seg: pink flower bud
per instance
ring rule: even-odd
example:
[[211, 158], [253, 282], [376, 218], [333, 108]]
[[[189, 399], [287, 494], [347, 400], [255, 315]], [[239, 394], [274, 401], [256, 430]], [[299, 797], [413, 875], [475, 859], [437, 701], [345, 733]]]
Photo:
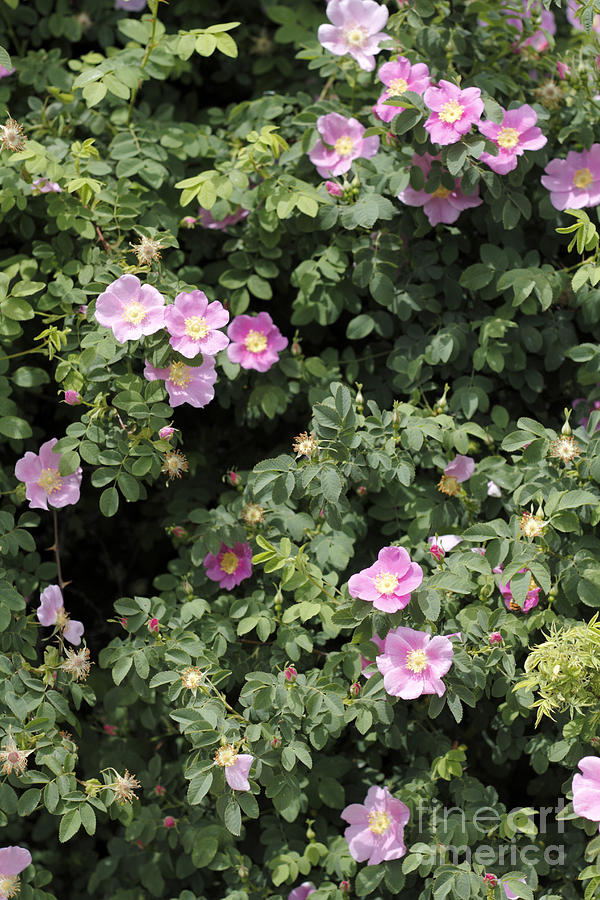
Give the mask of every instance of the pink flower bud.
[[182, 538], [186, 536], [188, 534], [187, 533], [186, 529], [181, 526], [174, 526], [172, 530], [174, 536], [178, 538]]
[[155, 791], [158, 796], [162, 796], [165, 793], [166, 789], [161, 784], [157, 784], [155, 787]]
[[78, 391], [74, 390], [66, 390], [64, 393], [64, 399], [67, 404], [72, 405], [76, 405], [80, 404], [82, 400], [81, 396]]
[[296, 341], [294, 341], [291, 346], [291, 353], [293, 356], [297, 356], [301, 355], [301, 348], [300, 344]]
[[234, 486], [240, 484], [241, 484], [242, 480], [241, 476], [233, 470], [231, 470], [226, 474], [230, 484]]
[[501, 644], [503, 639], [501, 633], [497, 631], [490, 633], [489, 640], [490, 645]]
[[322, 507], [319, 512], [319, 515], [322, 519], [324, 516], [324, 510]]
[[158, 633], [160, 627], [158, 618], [154, 617], [155, 618], [151, 618], [147, 624], [148, 629], [154, 633]]
[[169, 426], [165, 426], [160, 429], [158, 433], [160, 439], [169, 441], [175, 431], [174, 427]]
[[558, 73], [560, 79], [563, 80], [570, 74], [570, 67], [566, 64], [558, 60], [556, 64]]
[[78, 312], [83, 316], [85, 317], [87, 313], [87, 305], [80, 305], [78, 308]]
[[271, 743], [270, 741], [272, 749], [277, 749], [280, 745], [281, 744], [281, 740], [277, 737], [276, 736], [272, 738]]
[[484, 881], [488, 883], [491, 887], [495, 887], [497, 884], [497, 878], [494, 874], [490, 873], [486, 873], [484, 876]]
[[141, 849], [144, 849], [144, 845], [140, 838], [136, 842], [137, 846]]
[[176, 823], [175, 817], [171, 816], [166, 816], [163, 821], [163, 824], [165, 828], [169, 829], [174, 827]]
[[340, 197], [343, 196], [343, 191], [341, 187], [335, 182], [331, 181], [326, 181], [325, 184], [326, 189], [330, 196]]
[[437, 561], [441, 561], [445, 557], [445, 552], [442, 546], [435, 543], [430, 544], [430, 551], [432, 555]]
[[350, 889], [350, 882], [347, 880], [342, 880], [339, 885], [339, 890], [343, 892], [344, 893], [349, 893]]
[[184, 227], [189, 228], [193, 228], [196, 222], [195, 218], [191, 216], [185, 216], [181, 221], [181, 223]]
[[285, 669], [284, 674], [286, 681], [295, 682], [297, 675], [297, 671], [294, 666], [289, 666]]
[[105, 733], [106, 733], [111, 736], [115, 736], [117, 733], [117, 727], [114, 725], [108, 724], [104, 724], [103, 728]]
[[359, 684], [355, 682], [350, 687], [350, 692], [351, 696], [356, 697], [360, 694], [361, 689]]
[[123, 628], [127, 628], [127, 619], [126, 617], [122, 617], [120, 620], [121, 624]]
[[367, 492], [367, 488], [363, 485], [362, 485], [357, 488], [357, 493], [360, 497], [365, 496]]

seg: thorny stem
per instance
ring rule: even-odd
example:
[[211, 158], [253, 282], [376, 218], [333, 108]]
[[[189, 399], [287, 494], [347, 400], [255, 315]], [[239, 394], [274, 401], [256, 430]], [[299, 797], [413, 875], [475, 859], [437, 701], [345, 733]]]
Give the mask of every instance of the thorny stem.
[[111, 250], [99, 226], [97, 224], [96, 226], [96, 232], [104, 248], [107, 253]]
[[[145, 53], [141, 65], [142, 72], [144, 70], [150, 55], [154, 47], [154, 43], [157, 23], [158, 11], [158, 0], [157, 1], [152, 16], [152, 29], [150, 39], [147, 45]], [[127, 124], [130, 124], [132, 114], [137, 94], [142, 83], [140, 79], [137, 87], [132, 90], [131, 98], [128, 111]]]

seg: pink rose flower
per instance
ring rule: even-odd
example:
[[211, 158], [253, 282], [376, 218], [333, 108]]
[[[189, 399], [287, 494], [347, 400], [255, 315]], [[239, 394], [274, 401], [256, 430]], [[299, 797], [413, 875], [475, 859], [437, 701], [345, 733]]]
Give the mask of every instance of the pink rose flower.
[[484, 106], [479, 88], [467, 88], [463, 90], [448, 81], [440, 80], [438, 87], [429, 87], [424, 94], [424, 103], [432, 111], [424, 126], [428, 132], [432, 141], [442, 146], [454, 143], [461, 139], [470, 129], [472, 125], [478, 123], [483, 112]]
[[207, 577], [211, 580], [219, 583], [222, 589], [230, 590], [252, 575], [252, 551], [249, 543], [235, 542], [233, 549], [222, 543], [219, 551], [216, 556], [210, 553], [205, 557], [204, 562]]
[[348, 589], [351, 596], [373, 603], [374, 608], [391, 613], [401, 610], [410, 602], [411, 592], [419, 587], [423, 578], [422, 568], [416, 563], [412, 562], [408, 553], [403, 547], [390, 546], [380, 549], [376, 563], [358, 573], [351, 576], [348, 583]]
[[48, 180], [47, 178], [38, 178], [32, 182], [32, 190], [34, 194], [44, 194], [54, 192], [59, 193], [63, 192], [59, 184]]
[[[440, 223], [450, 224], [456, 221], [463, 210], [481, 205], [482, 201], [479, 195], [479, 188], [472, 194], [468, 196], [462, 192], [460, 179], [456, 178], [454, 184], [454, 189], [450, 190], [441, 185], [434, 191], [416, 190], [409, 186], [398, 194], [398, 199], [407, 205], [416, 207], [421, 206], [431, 225], [434, 226]], [[426, 178], [431, 168], [431, 163], [439, 159], [439, 155], [434, 157], [427, 153], [420, 156], [415, 154], [412, 159], [412, 163], [418, 166], [424, 173]]]
[[66, 390], [64, 393], [64, 399], [67, 404], [72, 405], [77, 405], [81, 403], [82, 398], [78, 391], [74, 390]]
[[305, 900], [311, 894], [316, 891], [315, 885], [311, 882], [304, 882], [289, 893], [287, 900]]
[[14, 73], [15, 71], [14, 67], [10, 69], [9, 69], [4, 66], [0, 64], [0, 79], [8, 76]]
[[389, 15], [387, 8], [371, 0], [330, 0], [325, 13], [332, 24], [322, 24], [318, 30], [318, 40], [325, 49], [337, 56], [349, 54], [356, 60], [361, 69], [372, 72], [375, 67], [375, 54], [380, 52], [379, 43], [388, 37], [382, 30], [386, 26]]
[[[361, 158], [372, 158], [378, 152], [380, 141], [379, 136], [363, 137], [365, 129], [355, 118], [348, 119], [338, 113], [331, 113], [318, 117], [317, 128], [321, 138], [307, 155], [323, 178], [336, 177], [348, 172], [354, 159]], [[371, 2], [371, 0], [361, 0], [361, 2]], [[338, 0], [331, 0], [332, 4]], [[359, 0], [350, 0], [351, 3]]]
[[196, 408], [201, 408], [207, 405], [214, 397], [214, 386], [217, 377], [214, 358], [207, 355], [200, 366], [190, 366], [178, 361], [172, 362], [170, 366], [163, 369], [154, 367], [146, 360], [144, 371], [144, 376], [148, 381], [159, 380], [164, 380], [169, 399], [169, 405], [173, 408], [187, 403]]
[[14, 896], [19, 890], [19, 883], [18, 875], [33, 862], [30, 852], [26, 849], [16, 846], [9, 846], [0, 849], [0, 883], [3, 883], [2, 895], [0, 900], [6, 900], [10, 896]]
[[385, 105], [385, 101], [391, 97], [400, 95], [407, 91], [411, 91], [420, 95], [431, 86], [428, 66], [422, 63], [412, 65], [406, 57], [399, 57], [397, 61], [384, 63], [379, 70], [378, 75], [381, 82], [386, 85], [386, 89], [381, 95], [373, 108], [375, 116], [386, 123], [391, 121], [396, 115], [402, 112], [405, 108], [400, 106]]
[[501, 125], [487, 120], [479, 124], [479, 130], [487, 138], [495, 143], [499, 151], [497, 157], [484, 151], [479, 158], [498, 174], [506, 174], [516, 168], [519, 156], [526, 150], [538, 150], [547, 143], [547, 139], [542, 133], [540, 128], [535, 126], [537, 114], [529, 105], [523, 105], [516, 109], [503, 110], [504, 114]]
[[553, 159], [546, 165], [545, 174], [541, 178], [541, 182], [550, 192], [550, 200], [553, 206], [560, 211], [569, 208], [579, 209], [584, 207], [597, 206], [600, 202], [600, 143], [594, 143], [589, 150], [568, 152], [566, 159]]
[[540, 0], [523, 0], [523, 13], [517, 17], [513, 17], [509, 10], [505, 10], [506, 14], [511, 15], [506, 21], [521, 33], [523, 30], [523, 22], [525, 18], [531, 19], [534, 14], [539, 17], [541, 13], [541, 28], [523, 42], [519, 44], [519, 48], [529, 46], [538, 52], [542, 52], [549, 48], [549, 44], [545, 32], [554, 35], [556, 31], [556, 25], [555, 18], [552, 12], [543, 8]]
[[458, 454], [444, 469], [444, 474], [449, 477], [454, 477], [459, 484], [467, 480], [473, 475], [475, 468], [475, 461], [470, 457]]
[[[577, 15], [580, 5], [579, 0], [568, 0], [568, 4], [566, 14], [567, 19], [572, 26], [577, 30], [582, 31], [584, 30], [583, 26]], [[600, 34], [600, 14], [594, 14], [592, 25], [592, 30]]]
[[406, 700], [415, 699], [424, 694], [436, 694], [441, 697], [447, 688], [441, 679], [449, 670], [452, 664], [453, 652], [452, 644], [448, 637], [441, 636], [431, 637], [428, 633], [401, 626], [388, 634], [385, 642], [384, 653], [377, 657], [377, 665], [384, 678], [384, 686], [387, 693]]
[[229, 744], [220, 747], [217, 751], [214, 758], [216, 764], [225, 769], [225, 778], [228, 785], [234, 790], [241, 790], [246, 791], [250, 789], [248, 776], [254, 757], [249, 754], [239, 754], [233, 745]]
[[[540, 587], [536, 585], [530, 588], [527, 593], [523, 607], [521, 611], [526, 613], [538, 605], [539, 599]], [[510, 580], [505, 583], [500, 581], [499, 587], [502, 597], [504, 598], [506, 607], [512, 611], [516, 611], [511, 605], [512, 602], [514, 607], [513, 597], [510, 586]], [[518, 573], [525, 573], [527, 570], [523, 567]]]
[[209, 303], [204, 291], [196, 290], [189, 293], [178, 293], [173, 305], [165, 307], [165, 324], [170, 336], [170, 345], [185, 357], [192, 358], [201, 353], [205, 356], [213, 356], [228, 345], [229, 339], [223, 332], [216, 330], [226, 325], [229, 320], [229, 313], [218, 300]]
[[404, 841], [404, 829], [410, 818], [409, 809], [403, 802], [393, 797], [386, 787], [371, 786], [363, 804], [351, 804], [345, 808], [340, 817], [349, 824], [344, 833], [352, 857], [359, 862], [367, 861], [367, 865], [376, 865], [384, 861], [398, 859], [406, 853]]
[[50, 585], [40, 594], [40, 605], [36, 612], [38, 620], [45, 628], [56, 624], [60, 627], [64, 638], [74, 645], [79, 645], [84, 631], [84, 626], [82, 622], [75, 620], [70, 620], [65, 612], [62, 591], [58, 585]]
[[133, 12], [141, 11], [145, 8], [146, 4], [146, 0], [115, 0], [115, 9], [120, 9], [127, 10]]
[[265, 312], [260, 312], [257, 316], [241, 315], [235, 317], [228, 327], [228, 336], [232, 342], [227, 348], [227, 355], [232, 362], [237, 363], [246, 369], [253, 369], [265, 373], [278, 359], [278, 353], [287, 346], [288, 341], [274, 324], [270, 315]]
[[58, 441], [54, 438], [41, 445], [38, 456], [29, 450], [15, 465], [15, 474], [18, 480], [26, 484], [26, 497], [29, 501], [30, 508], [48, 509], [48, 503], [53, 507], [58, 508], [77, 503], [80, 497], [80, 489], [82, 478], [82, 470], [80, 466], [73, 474], [63, 476], [59, 475], [59, 462], [62, 455], [53, 453], [52, 449]]
[[492, 887], [495, 887], [497, 884], [497, 876], [492, 873], [485, 873], [483, 880]]
[[111, 328], [116, 339], [120, 344], [130, 340], [136, 340], [145, 335], [151, 335], [164, 327], [164, 309], [165, 299], [156, 288], [148, 284], [141, 285], [139, 277], [128, 274], [120, 277], [109, 285], [105, 291], [96, 300], [95, 319], [103, 326]]
[[492, 647], [495, 644], [501, 644], [503, 639], [501, 634], [499, 631], [495, 631], [489, 634], [489, 642]]
[[219, 220], [215, 220], [210, 211], [200, 207], [198, 211], [198, 217], [195, 221], [195, 223], [206, 229], [213, 230], [224, 230], [238, 223], [248, 217], [249, 211], [240, 207], [234, 212]]
[[581, 759], [578, 764], [582, 774], [576, 773], [573, 778], [572, 787], [574, 812], [579, 816], [595, 822], [600, 822], [600, 758], [593, 756], [586, 756]]

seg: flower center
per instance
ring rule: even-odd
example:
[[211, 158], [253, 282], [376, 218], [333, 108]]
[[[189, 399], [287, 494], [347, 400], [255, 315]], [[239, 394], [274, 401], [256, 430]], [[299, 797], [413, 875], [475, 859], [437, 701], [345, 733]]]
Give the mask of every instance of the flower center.
[[425, 650], [421, 649], [409, 651], [406, 658], [405, 667], [410, 671], [416, 674], [421, 673], [428, 665], [427, 656]]
[[498, 133], [496, 140], [496, 142], [501, 148], [508, 149], [514, 148], [519, 142], [520, 135], [516, 129], [508, 127], [502, 127]]
[[244, 343], [247, 350], [253, 353], [259, 353], [265, 350], [268, 342], [266, 336], [261, 332], [251, 329], [247, 334]]
[[194, 340], [200, 340], [206, 337], [210, 329], [206, 318], [199, 316], [192, 316], [185, 319], [185, 333]]
[[123, 312], [123, 319], [131, 324], [138, 325], [142, 323], [148, 314], [146, 308], [138, 300], [130, 300], [125, 306]]
[[354, 146], [354, 142], [352, 138], [348, 135], [344, 135], [337, 140], [334, 145], [334, 148], [338, 155], [344, 157], [349, 155], [353, 152]]
[[56, 623], [58, 627], [62, 629], [67, 625], [69, 618], [63, 606], [57, 612]]
[[453, 123], [459, 120], [462, 116], [465, 108], [456, 100], [453, 99], [443, 104], [438, 114], [440, 120], [446, 123]]
[[21, 756], [20, 751], [16, 750], [8, 751], [6, 758], [8, 762], [14, 765], [19, 764]]
[[369, 829], [373, 834], [382, 835], [386, 833], [390, 827], [392, 822], [390, 815], [386, 812], [382, 810], [368, 812], [367, 818], [369, 825]]
[[399, 77], [394, 79], [390, 81], [388, 88], [388, 94], [393, 95], [399, 95], [403, 93], [407, 90], [408, 86], [408, 82], [404, 79]]
[[50, 495], [61, 490], [63, 482], [63, 480], [57, 469], [49, 468], [43, 469], [40, 477], [37, 483], [41, 487]]
[[366, 29], [358, 25], [352, 25], [344, 31], [344, 36], [348, 45], [358, 47], [362, 45], [367, 35]]
[[576, 171], [573, 178], [573, 183], [575, 187], [582, 189], [586, 188], [594, 180], [589, 168], [581, 168]]
[[227, 745], [220, 748], [216, 753], [214, 759], [218, 766], [225, 767], [230, 767], [234, 765], [238, 756], [238, 754], [232, 745]]
[[223, 554], [221, 561], [220, 566], [223, 571], [228, 574], [233, 574], [236, 570], [239, 564], [239, 560], [237, 556], [232, 551], [228, 551]]
[[452, 192], [448, 189], [440, 185], [432, 194], [432, 198], [439, 198], [444, 199], [448, 197]]
[[396, 588], [398, 584], [398, 579], [395, 574], [388, 572], [380, 572], [375, 579], [375, 584], [378, 591], [382, 594], [391, 594]]
[[459, 483], [455, 476], [442, 475], [442, 476], [438, 485], [438, 489], [442, 492], [450, 496], [454, 496], [459, 493]]
[[13, 898], [19, 891], [19, 880], [18, 876], [9, 876], [0, 874], [0, 897]]
[[538, 586], [533, 577], [534, 576], [530, 576], [530, 579], [528, 587], [528, 593], [537, 589], [539, 587]]
[[173, 362], [170, 367], [168, 380], [173, 384], [179, 387], [186, 387], [192, 381], [191, 368], [180, 362]]

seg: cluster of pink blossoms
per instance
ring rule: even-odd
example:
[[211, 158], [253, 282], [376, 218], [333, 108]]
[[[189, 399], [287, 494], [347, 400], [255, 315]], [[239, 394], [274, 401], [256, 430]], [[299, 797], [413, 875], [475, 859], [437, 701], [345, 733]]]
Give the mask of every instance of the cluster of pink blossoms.
[[152, 285], [142, 284], [136, 275], [123, 275], [115, 281], [97, 298], [95, 316], [100, 325], [111, 329], [117, 341], [137, 340], [166, 328], [170, 336], [170, 344], [175, 351], [191, 360], [202, 354], [202, 365], [194, 366], [175, 360], [167, 368], [156, 368], [146, 360], [144, 375], [147, 380], [164, 380], [172, 408], [186, 403], [201, 409], [214, 398], [214, 386], [217, 377], [214, 356], [226, 348], [230, 360], [239, 364], [244, 368], [266, 372], [278, 359], [278, 352], [287, 346], [287, 338], [283, 337], [268, 313], [262, 312], [256, 316], [240, 315], [229, 324], [227, 336], [220, 330], [229, 322], [229, 313], [218, 300], [210, 302], [202, 290], [179, 293], [171, 305], [167, 305], [162, 294]]

